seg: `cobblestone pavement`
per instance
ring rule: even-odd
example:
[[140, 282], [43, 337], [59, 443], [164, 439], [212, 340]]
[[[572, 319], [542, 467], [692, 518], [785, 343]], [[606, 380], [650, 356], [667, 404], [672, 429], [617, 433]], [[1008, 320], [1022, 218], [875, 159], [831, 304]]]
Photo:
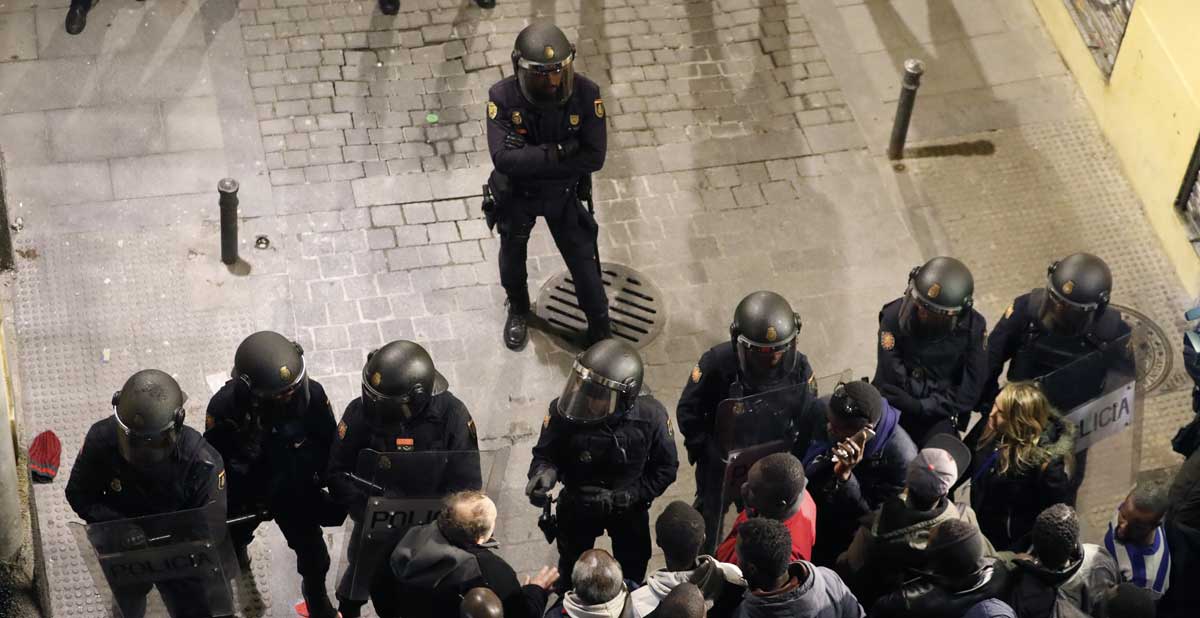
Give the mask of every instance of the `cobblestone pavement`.
[[[522, 354], [508, 353], [498, 339], [504, 311], [496, 264], [497, 242], [480, 219], [477, 195], [489, 169], [482, 124], [487, 86], [509, 72], [512, 39], [531, 17], [551, 17], [578, 42], [581, 71], [600, 83], [611, 119], [609, 161], [596, 179], [601, 259], [630, 265], [648, 276], [665, 295], [666, 327], [644, 350], [650, 386], [670, 408], [699, 353], [724, 338], [733, 304], [749, 291], [768, 287], [786, 294], [805, 318], [799, 343], [821, 375], [872, 372], [877, 307], [900, 293], [909, 267], [938, 252], [961, 256], [976, 272], [979, 306], [994, 321], [1011, 297], [1038, 284], [1049, 260], [1085, 248], [1109, 258], [1117, 277], [1115, 301], [1145, 313], [1170, 333], [1169, 354], [1178, 355], [1179, 310], [1187, 301], [1127, 184], [1027, 1], [940, 0], [520, 1], [483, 12], [471, 3], [404, 0], [399, 16], [381, 16], [373, 3], [305, 0], [192, 0], [177, 4], [107, 1], [94, 8], [83, 36], [62, 33], [66, 0], [0, 0], [0, 133], [10, 218], [21, 217], [19, 265], [13, 289], [25, 437], [52, 426], [64, 440], [63, 470], [68, 470], [88, 425], [105, 414], [108, 395], [136, 368], [158, 366], [173, 372], [192, 396], [188, 422], [197, 423], [212, 382], [226, 376], [236, 342], [254, 329], [273, 328], [296, 336], [338, 409], [354, 397], [364, 353], [388, 340], [413, 337], [425, 344], [475, 417], [486, 447], [513, 444], [499, 531], [505, 555], [523, 572], [554, 559], [519, 488], [547, 403], [559, 390], [572, 353], [538, 332]], [[1093, 464], [1083, 506], [1093, 524], [1104, 519], [1138, 467], [1149, 472], [1177, 463], [1164, 445], [1187, 410], [1185, 385], [1178, 370], [1145, 402], [1146, 424], [1105, 446], [1113, 455]], [[36, 489], [56, 616], [103, 613], [63, 524], [71, 518], [60, 483]], [[254, 547], [254, 576], [240, 579], [247, 616], [286, 616], [298, 596], [291, 555], [277, 532], [263, 528]], [[902, 60], [913, 54], [928, 61], [908, 162], [895, 169], [881, 157]], [[241, 179], [243, 260], [232, 273], [218, 263], [214, 182], [225, 175]], [[563, 268], [549, 235], [539, 226], [529, 247], [531, 290]], [[666, 498], [691, 499], [693, 479], [686, 465]], [[259, 234], [269, 236], [270, 249], [252, 249]]]

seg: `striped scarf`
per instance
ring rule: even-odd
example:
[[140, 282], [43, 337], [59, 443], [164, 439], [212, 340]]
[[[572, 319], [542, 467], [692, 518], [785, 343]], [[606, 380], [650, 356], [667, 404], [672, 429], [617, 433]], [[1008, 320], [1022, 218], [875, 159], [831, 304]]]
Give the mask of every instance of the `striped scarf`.
[[1171, 556], [1162, 526], [1155, 529], [1153, 542], [1149, 545], [1126, 544], [1117, 539], [1115, 535], [1118, 515], [1114, 515], [1108, 526], [1104, 539], [1104, 544], [1109, 554], [1113, 556], [1119, 567], [1122, 581], [1130, 582], [1139, 587], [1147, 589], [1156, 600], [1165, 593], [1170, 583]]

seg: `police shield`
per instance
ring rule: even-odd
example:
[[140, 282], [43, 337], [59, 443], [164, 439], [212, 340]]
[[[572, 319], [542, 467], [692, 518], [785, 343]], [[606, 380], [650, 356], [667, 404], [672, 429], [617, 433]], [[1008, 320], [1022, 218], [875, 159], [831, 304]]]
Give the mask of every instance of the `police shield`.
[[778, 440], [787, 440], [795, 436], [795, 421], [815, 397], [815, 383], [803, 383], [751, 395], [723, 400], [716, 406], [715, 431], [718, 443], [725, 453]]
[[506, 447], [495, 451], [431, 451], [382, 453], [368, 449], [360, 451], [352, 480], [370, 494], [362, 520], [346, 524], [353, 527], [346, 536], [348, 545], [342, 556], [338, 594], [349, 599], [363, 601], [368, 599], [373, 578], [390, 574], [379, 570], [389, 568], [388, 559], [396, 545], [412, 527], [434, 521], [442, 506], [442, 498], [459, 491], [479, 489], [498, 503], [510, 449]]
[[1140, 327], [1132, 332], [1036, 380], [1049, 401], [1077, 428], [1076, 451], [1083, 451], [1104, 439], [1121, 432], [1132, 424], [1134, 418], [1139, 352], [1144, 349], [1145, 331]]
[[225, 508], [214, 502], [206, 507], [157, 515], [89, 524], [74, 522], [68, 524], [99, 593], [112, 599], [112, 613], [117, 618], [140, 618], [146, 615], [163, 615], [162, 611], [147, 610], [151, 588], [156, 588], [170, 616], [199, 612], [205, 615], [233, 615], [235, 609], [230, 581], [239, 571], [225, 525]]

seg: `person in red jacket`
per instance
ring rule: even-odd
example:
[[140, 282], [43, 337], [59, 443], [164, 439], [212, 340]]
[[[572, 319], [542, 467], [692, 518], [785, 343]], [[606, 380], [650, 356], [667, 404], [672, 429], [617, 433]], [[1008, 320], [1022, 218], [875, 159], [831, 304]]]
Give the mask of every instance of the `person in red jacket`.
[[810, 559], [816, 535], [816, 504], [805, 488], [806, 482], [803, 465], [797, 458], [789, 453], [778, 453], [764, 457], [752, 466], [742, 490], [746, 508], [740, 512], [728, 536], [719, 546], [716, 553], [717, 560], [737, 564], [736, 543], [739, 527], [751, 518], [764, 517], [782, 522], [790, 532], [792, 542], [791, 561]]

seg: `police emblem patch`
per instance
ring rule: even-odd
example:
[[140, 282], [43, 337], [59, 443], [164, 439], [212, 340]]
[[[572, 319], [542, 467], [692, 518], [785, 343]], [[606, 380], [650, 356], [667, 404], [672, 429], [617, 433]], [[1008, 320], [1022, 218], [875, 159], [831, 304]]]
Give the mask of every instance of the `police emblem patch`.
[[467, 427], [470, 434], [472, 438], [477, 440], [477, 431], [476, 426], [473, 419], [469, 419], [467, 423]]
[[545, 46], [544, 51], [545, 57], [548, 59], [553, 59], [555, 56], [555, 49], [551, 46]]
[[487, 106], [487, 114], [489, 119], [495, 119], [498, 114], [498, 108], [496, 104], [492, 101], [488, 101]]
[[218, 473], [218, 489], [222, 491], [225, 487], [226, 477], [225, 471], [223, 470]]
[[216, 424], [216, 419], [210, 414], [206, 414], [205, 422], [205, 426], [206, 430], [210, 430], [214, 428]]
[[337, 429], [339, 438], [340, 439], [344, 440], [347, 430], [347, 426], [344, 421], [340, 422]]
[[1076, 284], [1072, 280], [1068, 280], [1063, 286], [1063, 293], [1068, 295], [1072, 293]]
[[766, 338], [768, 342], [774, 342], [778, 337], [777, 331], [774, 326], [769, 326], [766, 332]]
[[[392, 464], [391, 460], [389, 458], [380, 456], [376, 466], [380, 469], [386, 470], [391, 468]], [[399, 440], [396, 441], [399, 442]]]
[[670, 417], [668, 414], [666, 421], [667, 428], [669, 437], [674, 438], [674, 433]]
[[604, 105], [602, 99], [596, 99], [594, 102], [594, 111], [597, 118], [604, 118], [605, 114], [605, 110]]
[[543, 421], [542, 426], [543, 429], [546, 429], [550, 423], [551, 417], [549, 414], [546, 414]]
[[930, 299], [936, 299], [940, 295], [941, 287], [939, 283], [934, 283], [929, 287], [927, 294]]
[[292, 379], [292, 373], [286, 365], [279, 368], [279, 375], [282, 380], [289, 381]]
[[113, 478], [110, 483], [110, 489], [115, 492], [122, 492], [122, 486], [121, 482], [119, 478]]
[[746, 408], [742, 402], [735, 402], [732, 407], [733, 414], [738, 415], [742, 414]]
[[376, 372], [372, 374], [370, 381], [372, 386], [377, 387], [381, 384], [382, 377], [380, 372]]
[[511, 114], [511, 120], [514, 125], [522, 125], [523, 121], [520, 111], [513, 111]]
[[1013, 315], [1014, 311], [1014, 305], [1010, 304], [1006, 310], [1004, 316], [1005, 319], [1009, 318]]
[[892, 350], [895, 346], [895, 338], [893, 334], [887, 331], [882, 331], [880, 337], [880, 346], [885, 350]]
[[691, 379], [693, 383], [698, 383], [702, 376], [702, 372], [698, 364], [694, 368], [691, 373]]
[[569, 121], [571, 126], [578, 126], [581, 119], [579, 115], [575, 114], [571, 114], [569, 117]]

